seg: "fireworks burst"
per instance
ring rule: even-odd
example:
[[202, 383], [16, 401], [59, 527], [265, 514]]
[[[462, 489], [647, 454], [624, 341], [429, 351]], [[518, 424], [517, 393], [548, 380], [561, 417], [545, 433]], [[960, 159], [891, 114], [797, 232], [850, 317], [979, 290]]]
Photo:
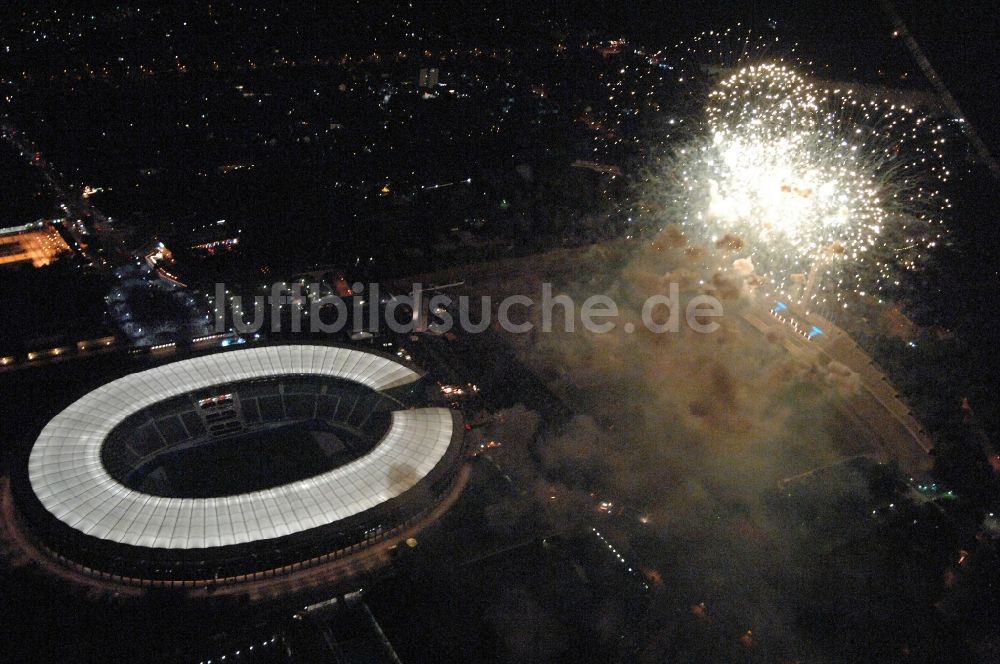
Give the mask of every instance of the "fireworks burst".
[[865, 295], [898, 283], [897, 269], [915, 269], [943, 235], [941, 216], [949, 204], [938, 190], [949, 174], [942, 161], [943, 127], [908, 107], [860, 95], [853, 90], [821, 88], [787, 64], [766, 62], [740, 65], [722, 78], [709, 93], [703, 114], [680, 147], [674, 147], [653, 186], [659, 190], [666, 221], [679, 224], [694, 238], [713, 242], [749, 260], [771, 290], [786, 296], [845, 303], [851, 294]]

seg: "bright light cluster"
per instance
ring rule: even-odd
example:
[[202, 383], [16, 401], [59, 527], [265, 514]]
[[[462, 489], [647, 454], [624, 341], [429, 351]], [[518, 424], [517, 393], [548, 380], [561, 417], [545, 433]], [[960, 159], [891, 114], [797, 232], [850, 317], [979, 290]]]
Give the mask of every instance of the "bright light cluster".
[[855, 261], [876, 242], [885, 220], [876, 173], [865, 164], [866, 152], [825, 125], [815, 90], [793, 71], [784, 65], [765, 64], [743, 68], [725, 80], [710, 94], [706, 115], [710, 139], [701, 145], [682, 176], [685, 189], [693, 198], [697, 218], [716, 238], [730, 232], [753, 246], [760, 259], [762, 253], [776, 254], [755, 262], [761, 265], [777, 261], [794, 269], [799, 259], [812, 260], [826, 251], [842, 253], [848, 250]]
[[721, 79], [709, 94], [701, 121], [683, 145], [673, 150], [664, 177], [666, 222], [680, 223], [693, 238], [714, 242], [752, 261], [757, 273], [771, 289], [792, 297], [816, 299], [822, 291], [842, 303], [849, 292], [864, 295], [866, 289], [876, 291], [895, 281], [897, 267], [912, 268], [941, 237], [940, 212], [949, 205], [935, 187], [949, 176], [941, 161], [942, 128], [910, 108], [865, 98], [851, 90], [822, 89], [784, 63], [742, 64]]

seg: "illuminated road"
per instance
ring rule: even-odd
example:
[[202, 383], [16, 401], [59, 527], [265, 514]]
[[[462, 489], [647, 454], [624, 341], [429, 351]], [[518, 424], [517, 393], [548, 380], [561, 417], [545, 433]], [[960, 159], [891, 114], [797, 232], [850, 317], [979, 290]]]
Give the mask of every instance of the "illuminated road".
[[96, 258], [86, 254], [86, 239], [73, 222], [78, 219], [89, 217], [104, 227], [110, 226], [110, 220], [99, 210], [82, 197], [73, 193], [64, 183], [62, 176], [51, 163], [47, 161], [29, 139], [12, 125], [5, 121], [0, 123], [0, 136], [8, 142], [31, 165], [39, 169], [51, 189], [55, 194], [68, 219], [65, 228], [71, 234], [77, 245], [76, 249], [88, 260]]

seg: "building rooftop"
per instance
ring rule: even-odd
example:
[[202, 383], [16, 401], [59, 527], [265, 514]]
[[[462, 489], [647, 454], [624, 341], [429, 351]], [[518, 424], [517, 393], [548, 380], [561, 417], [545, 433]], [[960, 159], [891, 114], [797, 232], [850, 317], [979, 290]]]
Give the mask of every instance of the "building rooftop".
[[244, 494], [210, 498], [171, 498], [146, 494], [130, 488], [113, 478], [102, 463], [101, 452], [109, 433], [129, 415], [170, 398], [196, 390], [243, 380], [291, 375], [314, 375], [352, 381], [379, 392], [416, 381], [419, 373], [388, 358], [355, 349], [294, 344], [233, 351], [180, 361], [126, 376], [90, 392], [57, 415], [44, 427], [31, 452], [28, 469], [31, 487], [42, 505], [63, 523], [91, 537], [135, 546], [171, 549], [195, 549], [246, 543], [285, 536], [330, 524], [368, 510], [405, 493], [427, 475], [444, 456], [453, 441], [453, 416], [447, 408], [425, 408], [392, 411], [390, 428], [371, 451], [352, 462], [304, 480]]

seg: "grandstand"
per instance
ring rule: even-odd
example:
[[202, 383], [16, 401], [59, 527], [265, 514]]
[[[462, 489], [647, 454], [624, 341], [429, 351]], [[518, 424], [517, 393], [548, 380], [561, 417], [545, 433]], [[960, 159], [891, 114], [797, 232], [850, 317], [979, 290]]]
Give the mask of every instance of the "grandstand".
[[[255, 470], [264, 472], [263, 483], [274, 476], [301, 479], [343, 465], [368, 453], [389, 429], [392, 411], [401, 406], [397, 400], [349, 381], [318, 377], [298, 378], [285, 377], [236, 382], [219, 388], [200, 390], [170, 399], [130, 415], [109, 433], [101, 450], [101, 460], [110, 475], [124, 485], [154, 495], [170, 497], [207, 497], [267, 488], [248, 478]], [[197, 468], [225, 467], [228, 472], [222, 478], [196, 472]]]
[[421, 374], [393, 358], [353, 348], [311, 345], [279, 345], [221, 352], [176, 362], [125, 376], [93, 390], [56, 415], [38, 435], [27, 462], [28, 486], [20, 502], [33, 534], [50, 551], [98, 574], [126, 579], [197, 580], [292, 567], [365, 547], [426, 512], [451, 485], [460, 458], [463, 427], [455, 410], [425, 405], [414, 386]]

